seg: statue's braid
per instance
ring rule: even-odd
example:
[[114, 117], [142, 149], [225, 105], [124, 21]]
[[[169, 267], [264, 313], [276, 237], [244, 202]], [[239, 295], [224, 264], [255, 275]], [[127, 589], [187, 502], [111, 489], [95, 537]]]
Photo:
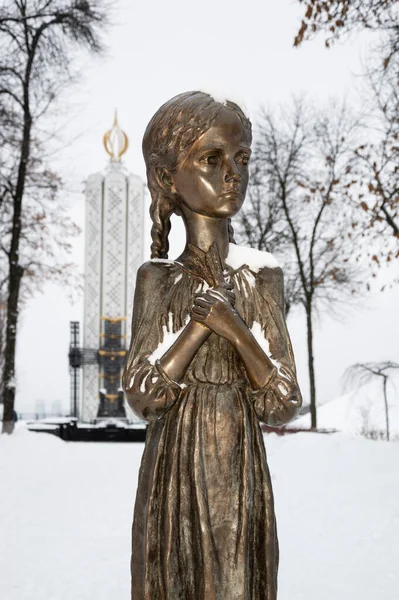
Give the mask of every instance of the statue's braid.
[[168, 237], [171, 227], [170, 217], [173, 209], [161, 193], [153, 192], [152, 196], [152, 200], [150, 208], [150, 214], [152, 222], [151, 235], [152, 240], [151, 249], [151, 258], [167, 258], [169, 247]]

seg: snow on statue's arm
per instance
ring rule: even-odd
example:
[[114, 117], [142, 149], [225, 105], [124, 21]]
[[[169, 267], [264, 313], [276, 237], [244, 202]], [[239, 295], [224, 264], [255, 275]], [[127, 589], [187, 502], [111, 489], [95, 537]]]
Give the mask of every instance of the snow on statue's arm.
[[177, 399], [181, 388], [177, 383], [170, 380], [157, 361], [174, 342], [181, 332], [173, 332], [165, 327], [159, 332], [159, 315], [156, 311], [160, 309], [164, 286], [164, 276], [163, 265], [147, 262], [140, 267], [137, 274], [133, 313], [131, 343], [122, 378], [123, 387], [125, 391], [129, 405], [138, 417], [148, 421], [152, 419], [161, 417], [164, 413]]
[[290, 339], [285, 320], [284, 299], [284, 284], [283, 273], [280, 267], [270, 268], [266, 267], [257, 274], [256, 282], [257, 288], [263, 300], [264, 309], [261, 322], [254, 321], [251, 330], [258, 343], [273, 364], [275, 369], [269, 381], [263, 388], [253, 391], [252, 399], [255, 412], [261, 421], [271, 426], [279, 426], [287, 423], [296, 416], [302, 405], [301, 393], [297, 382], [295, 362]]

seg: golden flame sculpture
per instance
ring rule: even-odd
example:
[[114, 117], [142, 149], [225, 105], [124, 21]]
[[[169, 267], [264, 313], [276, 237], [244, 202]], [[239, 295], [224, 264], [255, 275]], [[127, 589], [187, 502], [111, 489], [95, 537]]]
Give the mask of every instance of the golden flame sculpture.
[[103, 142], [106, 152], [111, 156], [111, 162], [119, 162], [123, 154], [127, 151], [129, 143], [127, 134], [119, 127], [117, 116], [117, 111], [115, 110], [114, 122], [112, 128], [106, 132], [103, 138]]

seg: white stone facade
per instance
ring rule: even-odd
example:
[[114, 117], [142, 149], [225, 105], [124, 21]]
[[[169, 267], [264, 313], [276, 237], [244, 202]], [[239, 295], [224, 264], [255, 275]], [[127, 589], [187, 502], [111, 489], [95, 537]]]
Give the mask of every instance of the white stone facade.
[[[132, 304], [137, 270], [143, 261], [144, 184], [141, 179], [126, 172], [120, 162], [112, 162], [105, 174], [96, 174], [89, 177], [86, 184], [85, 265], [83, 343], [83, 348], [98, 350], [104, 345], [105, 322], [120, 322], [123, 349], [128, 349]], [[83, 365], [82, 397], [80, 419], [86, 422], [92, 422], [99, 417], [100, 390], [104, 392], [104, 368], [97, 365]], [[124, 401], [126, 416], [132, 422], [134, 417]], [[112, 403], [114, 394], [108, 394], [108, 401]]]

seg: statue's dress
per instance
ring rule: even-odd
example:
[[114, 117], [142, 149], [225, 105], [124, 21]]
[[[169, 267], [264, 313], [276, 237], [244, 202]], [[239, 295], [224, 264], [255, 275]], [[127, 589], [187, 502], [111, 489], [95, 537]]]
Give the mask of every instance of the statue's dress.
[[[139, 477], [132, 536], [132, 600], [276, 600], [277, 589], [278, 548], [271, 481], [267, 464], [260, 422], [276, 425], [289, 421], [301, 407], [301, 397], [296, 382], [294, 359], [284, 317], [282, 272], [280, 268], [263, 267], [259, 270], [243, 265], [237, 269], [229, 268], [229, 275], [235, 289], [237, 310], [277, 368], [277, 374], [265, 388], [256, 390], [252, 388], [240, 359], [229, 342], [213, 333], [199, 350], [178, 386], [169, 380], [156, 363], [187, 323], [195, 295], [208, 286], [196, 269], [190, 270], [190, 262], [152, 261], [140, 267], [137, 280], [131, 346], [123, 379], [129, 402], [134, 411], [149, 421], [147, 436]], [[152, 415], [147, 403], [153, 398], [165, 398], [166, 408]]]

